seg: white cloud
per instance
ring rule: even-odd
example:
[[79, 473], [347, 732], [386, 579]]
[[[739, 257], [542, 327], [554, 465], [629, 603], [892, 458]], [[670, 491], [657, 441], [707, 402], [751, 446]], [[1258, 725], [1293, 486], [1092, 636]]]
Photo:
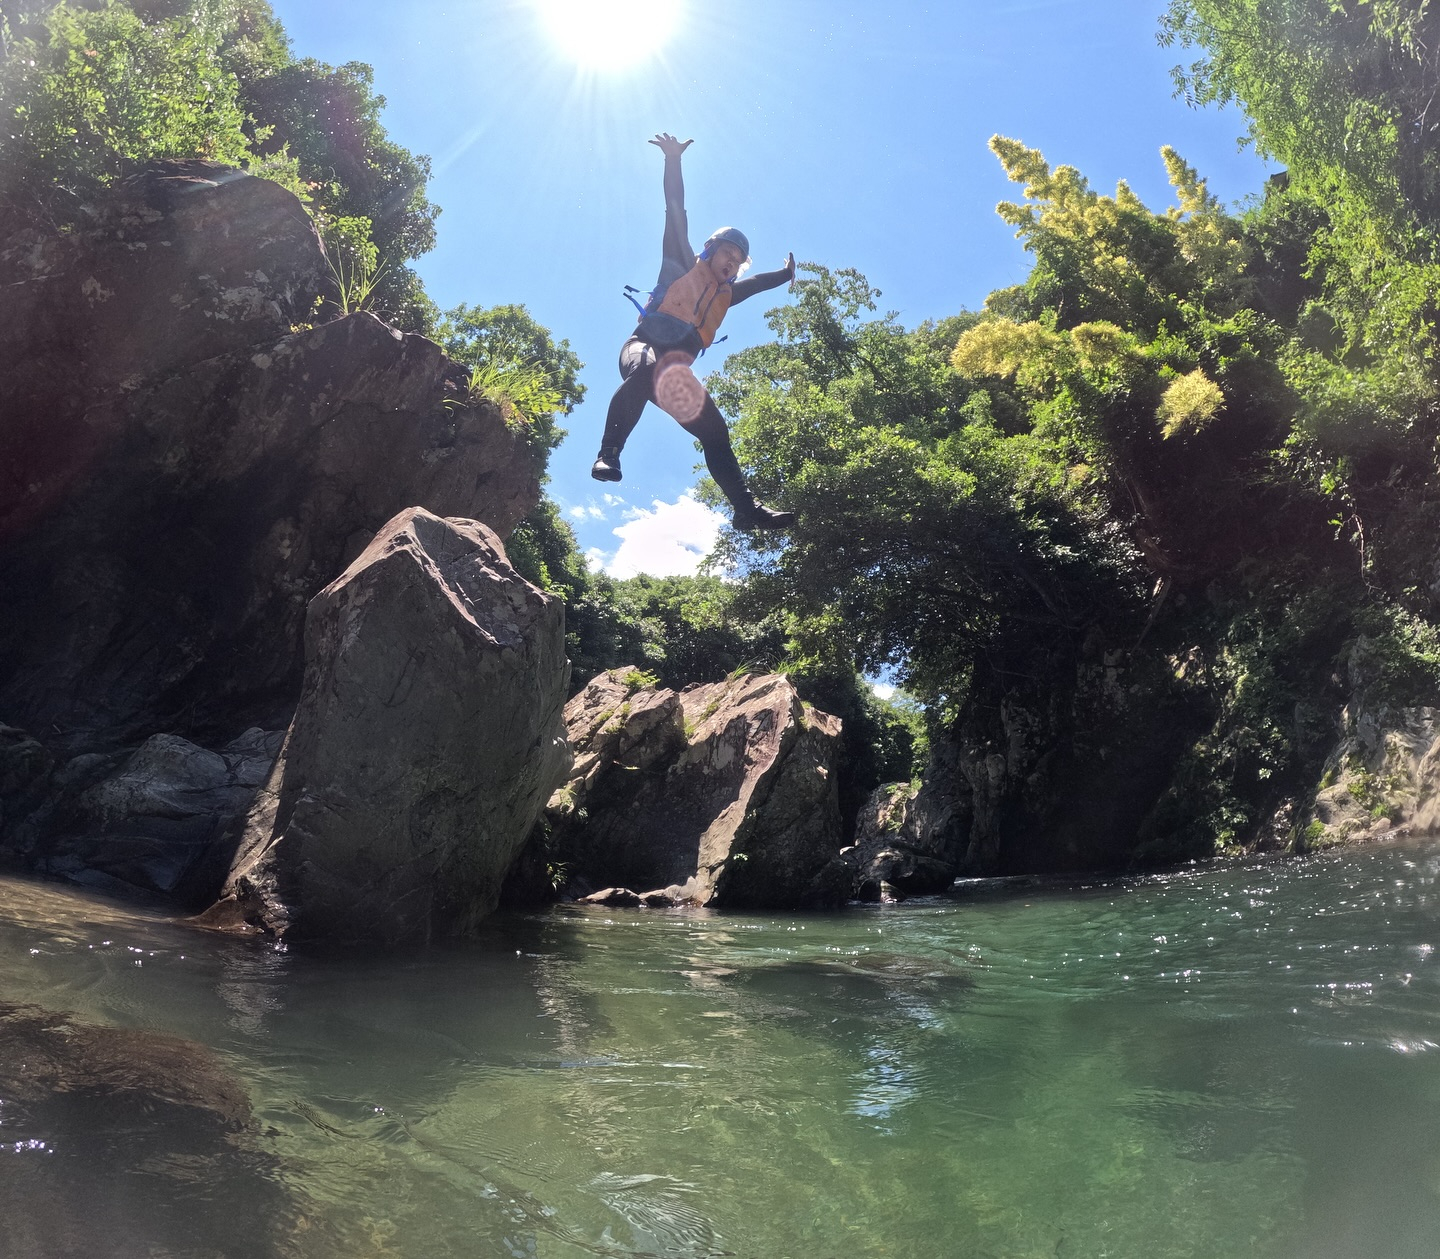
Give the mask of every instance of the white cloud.
[[606, 505], [611, 507], [624, 505], [625, 500], [620, 496], [607, 492], [602, 495], [604, 501]]
[[872, 685], [872, 691], [875, 696], [883, 700], [887, 701], [893, 698], [896, 692], [896, 687], [892, 685], [884, 683], [877, 682]]
[[655, 500], [652, 510], [636, 510], [628, 522], [612, 531], [622, 541], [612, 557], [594, 547], [586, 554], [592, 570], [601, 566], [611, 576], [624, 579], [644, 572], [652, 576], [694, 575], [716, 541], [725, 518], [685, 493], [673, 504]]
[[585, 506], [577, 505], [570, 508], [568, 514], [573, 518], [577, 520], [584, 520], [588, 514]]
[[[568, 514], [577, 521], [583, 521], [588, 519], [603, 520], [605, 516], [605, 509], [592, 502], [584, 505], [576, 505], [569, 508]], [[606, 495], [607, 499], [611, 496]]]

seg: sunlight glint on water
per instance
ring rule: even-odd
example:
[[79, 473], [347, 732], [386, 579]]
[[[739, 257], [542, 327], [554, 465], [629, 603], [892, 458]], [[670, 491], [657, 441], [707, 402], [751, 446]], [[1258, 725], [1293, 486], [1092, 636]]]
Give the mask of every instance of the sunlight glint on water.
[[[297, 1237], [292, 1254], [764, 1257], [884, 1256], [1434, 1256], [1440, 1236], [1440, 997], [1434, 956], [1440, 847], [1394, 847], [1069, 889], [972, 883], [944, 899], [828, 916], [738, 916], [569, 909], [498, 922], [476, 945], [385, 960], [296, 954], [213, 939], [48, 887], [0, 881], [0, 994], [94, 1022], [164, 1032], [212, 1045], [248, 1086], [275, 1178], [327, 1229]], [[10, 1127], [0, 1106], [0, 1153], [46, 1135]]]

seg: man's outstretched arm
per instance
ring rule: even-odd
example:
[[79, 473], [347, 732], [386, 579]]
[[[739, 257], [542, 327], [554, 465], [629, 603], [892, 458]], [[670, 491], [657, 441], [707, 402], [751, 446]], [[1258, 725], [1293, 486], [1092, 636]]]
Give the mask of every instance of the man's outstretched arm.
[[731, 305], [737, 304], [758, 293], [778, 287], [795, 279], [796, 271], [793, 252], [787, 256], [785, 264], [778, 270], [750, 275], [736, 281], [732, 290]]
[[688, 222], [685, 208], [681, 156], [694, 140], [681, 141], [668, 133], [659, 133], [650, 143], [660, 148], [665, 158], [663, 182], [665, 201], [665, 226], [662, 244], [662, 263], [661, 282], [675, 279], [677, 275], [666, 275], [667, 269], [680, 268], [679, 274], [686, 272], [694, 265], [695, 255], [690, 245], [688, 234]]

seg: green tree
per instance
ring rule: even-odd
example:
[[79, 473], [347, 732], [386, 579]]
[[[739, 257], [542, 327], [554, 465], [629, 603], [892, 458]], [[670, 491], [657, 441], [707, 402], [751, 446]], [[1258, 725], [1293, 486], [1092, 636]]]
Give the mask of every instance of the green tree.
[[251, 121], [249, 130], [255, 154], [262, 158], [283, 154], [294, 159], [310, 186], [315, 211], [326, 218], [369, 222], [380, 273], [373, 306], [397, 325], [412, 331], [431, 332], [437, 313], [408, 263], [430, 251], [435, 245], [435, 222], [440, 211], [425, 195], [431, 166], [427, 157], [416, 155], [391, 140], [380, 119], [387, 100], [374, 92], [373, 68], [357, 61], [336, 67], [311, 59], [292, 60], [282, 52], [271, 27], [261, 53], [252, 37], [246, 56], [235, 59], [242, 104]]
[[1299, 436], [1330, 457], [1371, 459], [1415, 458], [1434, 439], [1437, 392], [1436, 337], [1440, 281], [1440, 107], [1436, 105], [1436, 48], [1440, 46], [1440, 20], [1426, 0], [1173, 0], [1162, 24], [1162, 41], [1199, 50], [1199, 58], [1174, 70], [1178, 88], [1195, 104], [1237, 102], [1247, 113], [1250, 137], [1259, 151], [1287, 165], [1252, 218], [1256, 237], [1272, 245], [1282, 232], [1292, 252], [1303, 248], [1303, 262], [1291, 257], [1289, 268], [1309, 281], [1308, 299], [1295, 312], [1294, 339], [1282, 362], [1301, 400]]
[[5, 15], [9, 31], [0, 68], [0, 215], [13, 222], [36, 214], [52, 222], [69, 222], [85, 198], [140, 160], [198, 156], [239, 165], [250, 153], [239, 84], [223, 62], [222, 45], [233, 24], [232, 5], [224, 0], [195, 0], [180, 13], [159, 5], [148, 20], [119, 2], [91, 9], [59, 3], [44, 10], [12, 7]]
[[363, 225], [367, 240], [342, 232], [346, 265], [356, 256], [373, 257], [376, 282], [366, 304], [407, 331], [431, 332], [439, 314], [408, 264], [434, 247], [437, 209], [425, 195], [430, 161], [391, 141], [380, 119], [386, 100], [374, 92], [372, 68], [359, 62], [337, 67], [291, 56], [288, 38], [264, 0], [0, 0], [0, 214], [12, 222], [38, 217], [57, 227], [74, 221], [84, 200], [138, 162], [160, 158], [206, 158], [249, 167], [300, 194], [323, 227]]

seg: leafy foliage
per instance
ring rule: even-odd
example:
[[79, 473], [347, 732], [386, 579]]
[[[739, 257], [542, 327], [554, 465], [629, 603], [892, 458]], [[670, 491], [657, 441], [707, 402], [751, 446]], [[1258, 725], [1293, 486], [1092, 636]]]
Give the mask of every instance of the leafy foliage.
[[223, 0], [197, 0], [183, 11], [146, 17], [118, 2], [93, 9], [60, 3], [44, 13], [12, 8], [6, 15], [10, 32], [0, 72], [0, 211], [8, 218], [37, 213], [53, 220], [67, 220], [87, 195], [137, 161], [156, 158], [201, 157], [239, 164], [251, 152], [239, 82], [227, 69], [221, 48], [233, 27], [232, 5]]
[[762, 495], [784, 495], [802, 520], [787, 550], [732, 539], [732, 553], [748, 556], [777, 603], [797, 611], [816, 652], [851, 653], [868, 668], [899, 667], [909, 687], [928, 701], [959, 700], [981, 658], [1004, 632], [1071, 639], [1095, 624], [1117, 630], [1141, 614], [1148, 568], [1169, 572], [1214, 568], [1233, 560], [1233, 522], [1216, 518], [1216, 505], [1246, 495], [1268, 474], [1267, 451], [1284, 438], [1290, 400], [1274, 360], [1284, 337], [1271, 321], [1250, 307], [1243, 225], [1221, 209], [1192, 168], [1170, 150], [1163, 154], [1180, 206], [1153, 214], [1122, 184], [1113, 198], [1095, 193], [1073, 167], [1051, 168], [1039, 153], [999, 137], [991, 145], [1027, 199], [999, 207], [1037, 261], [1025, 285], [992, 296], [985, 313], [906, 333], [891, 317], [873, 318], [878, 296], [859, 275], [809, 266], [798, 304], [770, 313], [775, 342], [733, 356], [712, 385], [721, 404], [738, 413], [737, 439]]
[[274, 179], [301, 196], [338, 249], [330, 258], [337, 275], [337, 314], [355, 308], [357, 288], [366, 290], [363, 302], [408, 331], [429, 331], [439, 315], [408, 263], [434, 247], [437, 209], [424, 195], [430, 162], [389, 140], [380, 118], [386, 99], [374, 92], [372, 68], [357, 62], [338, 67], [292, 57], [285, 33], [263, 0], [4, 0], [0, 5], [5, 34], [0, 74], [0, 214], [11, 222], [39, 218], [59, 227], [74, 221], [86, 199], [138, 162], [160, 158], [206, 158], [247, 167], [255, 174]]
[[335, 68], [312, 59], [293, 60], [273, 44], [266, 55], [253, 55], [244, 64], [240, 98], [251, 120], [250, 132], [254, 151], [261, 160], [282, 153], [292, 157], [309, 180], [317, 214], [339, 221], [369, 221], [376, 263], [375, 307], [399, 326], [413, 331], [430, 332], [437, 312], [407, 263], [433, 249], [438, 208], [424, 194], [430, 171], [429, 158], [413, 154], [390, 139], [379, 119], [387, 101], [374, 92], [372, 68], [356, 61]]
[[557, 417], [570, 413], [584, 397], [585, 389], [577, 379], [582, 365], [565, 339], [555, 343], [548, 329], [536, 322], [523, 305], [503, 305], [486, 309], [462, 304], [440, 317], [434, 335], [449, 356], [471, 368], [468, 387], [472, 397], [485, 397], [508, 408], [513, 420], [521, 426], [532, 448], [543, 457], [564, 439], [565, 431], [557, 426]]
[[369, 308], [375, 296], [375, 291], [387, 268], [379, 261], [378, 250], [372, 239], [370, 220], [363, 218], [331, 218], [321, 214], [317, 219], [326, 252], [326, 258], [334, 288], [332, 300], [342, 316]]
[[1288, 165], [1287, 173], [1267, 190], [1266, 203], [1254, 216], [1257, 234], [1273, 242], [1275, 225], [1291, 229], [1289, 270], [1309, 283], [1309, 300], [1300, 309], [1284, 365], [1301, 398], [1299, 437], [1334, 455], [1367, 455], [1430, 440], [1437, 397], [1435, 349], [1440, 271], [1440, 142], [1435, 87], [1440, 20], [1425, 0], [1379, 0], [1344, 4], [1326, 0], [1173, 0], [1161, 29], [1164, 42], [1201, 50], [1200, 58], [1174, 71], [1178, 87], [1194, 103], [1239, 103], [1248, 114], [1251, 139], [1260, 151]]

